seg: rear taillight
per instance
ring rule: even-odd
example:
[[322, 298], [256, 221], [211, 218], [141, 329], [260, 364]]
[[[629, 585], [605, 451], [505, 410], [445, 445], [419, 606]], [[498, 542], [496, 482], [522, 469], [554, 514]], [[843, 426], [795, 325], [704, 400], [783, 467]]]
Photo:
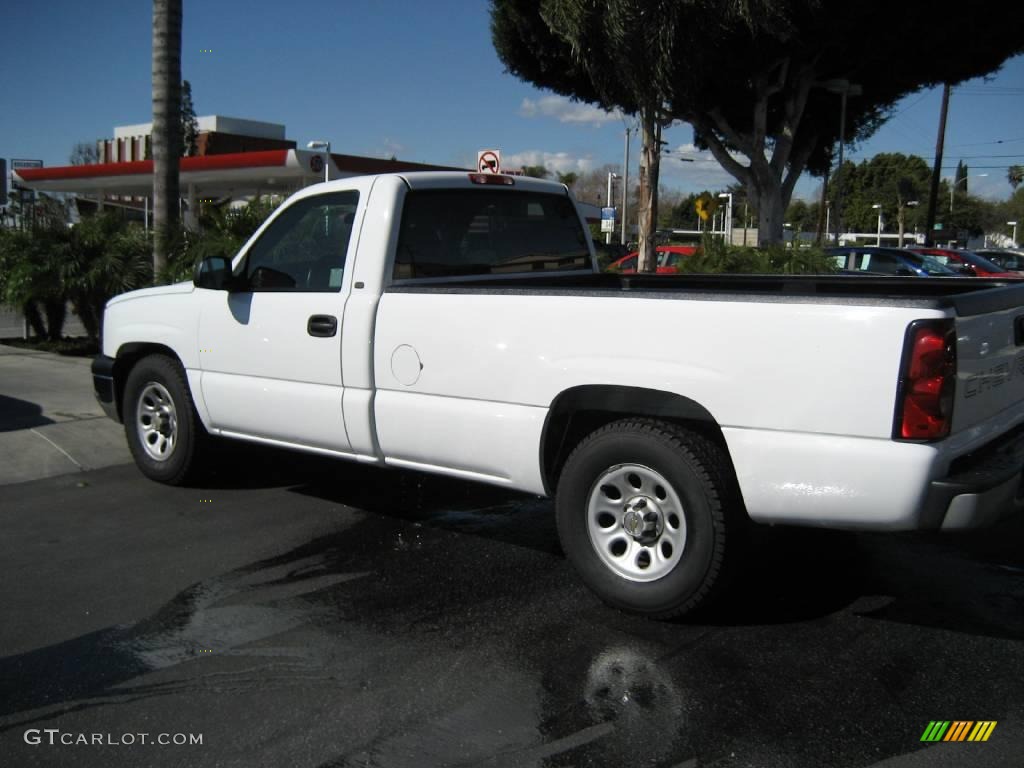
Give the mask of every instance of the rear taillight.
[[893, 438], [907, 440], [936, 440], [948, 436], [951, 426], [956, 374], [956, 338], [953, 320], [915, 321], [908, 327], [901, 368]]

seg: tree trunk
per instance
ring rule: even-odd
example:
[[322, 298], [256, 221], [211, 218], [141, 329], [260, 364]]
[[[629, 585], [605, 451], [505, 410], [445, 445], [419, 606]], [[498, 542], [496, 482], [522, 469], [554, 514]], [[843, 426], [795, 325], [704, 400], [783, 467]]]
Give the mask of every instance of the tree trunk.
[[47, 336], [47, 330], [37, 301], [33, 299], [25, 303], [23, 307], [23, 312], [30, 331], [30, 335], [33, 334], [40, 339], [45, 339]]
[[95, 300], [87, 294], [79, 294], [74, 298], [73, 307], [90, 340], [95, 341], [99, 339], [99, 324], [97, 320], [97, 304], [99, 307], [99, 313], [102, 317], [103, 306], [105, 302]]
[[64, 299], [49, 299], [43, 302], [46, 321], [47, 338], [51, 341], [60, 341], [62, 337], [64, 324], [66, 317], [66, 305]]
[[[801, 122], [809, 93], [815, 81], [815, 72], [811, 63], [797, 69], [791, 68], [789, 59], [783, 59], [772, 69], [754, 81], [753, 129], [745, 134], [734, 129], [725, 116], [716, 110], [708, 114], [691, 114], [687, 117], [700, 132], [701, 138], [724, 169], [745, 186], [750, 197], [757, 200], [759, 217], [758, 247], [783, 242], [784, 213], [791, 199], [794, 187], [817, 143], [817, 133], [813, 129], [801, 130]], [[770, 160], [767, 154], [768, 145], [769, 99], [786, 89], [786, 97], [776, 107], [781, 110], [782, 125], [773, 132]], [[743, 166], [729, 150], [737, 150], [751, 162]]]
[[785, 192], [785, 186], [768, 167], [755, 164], [750, 192], [757, 201], [758, 223], [757, 246], [762, 247], [784, 243], [784, 217], [789, 201]]
[[762, 193], [758, 194], [758, 247], [762, 247], [784, 243], [784, 225], [785, 205], [782, 200], [781, 194], [777, 190], [773, 192]]
[[172, 242], [179, 227], [179, 154], [182, 143], [180, 121], [182, 0], [153, 0], [152, 106], [153, 112], [152, 145], [154, 183], [153, 192], [153, 213], [154, 247], [153, 256], [154, 282], [158, 282], [166, 265]]
[[638, 273], [656, 273], [656, 247], [657, 200], [660, 166], [660, 145], [661, 133], [655, 110], [650, 107], [640, 110], [640, 118], [643, 140], [639, 173], [640, 183], [638, 207], [639, 213], [639, 244]]

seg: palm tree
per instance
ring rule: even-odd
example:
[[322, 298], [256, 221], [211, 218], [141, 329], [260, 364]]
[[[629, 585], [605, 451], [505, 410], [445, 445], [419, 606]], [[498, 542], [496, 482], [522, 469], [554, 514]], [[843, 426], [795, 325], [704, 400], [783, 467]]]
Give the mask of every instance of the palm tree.
[[179, 199], [179, 157], [182, 144], [180, 117], [181, 101], [181, 56], [182, 0], [153, 0], [152, 109], [153, 113], [152, 150], [154, 167], [153, 210], [154, 243], [153, 254], [154, 280], [163, 274], [174, 236], [178, 231]]
[[1023, 180], [1024, 182], [1024, 166], [1018, 165], [1009, 166], [1007, 177], [1009, 182], [1014, 189], [1014, 191]]

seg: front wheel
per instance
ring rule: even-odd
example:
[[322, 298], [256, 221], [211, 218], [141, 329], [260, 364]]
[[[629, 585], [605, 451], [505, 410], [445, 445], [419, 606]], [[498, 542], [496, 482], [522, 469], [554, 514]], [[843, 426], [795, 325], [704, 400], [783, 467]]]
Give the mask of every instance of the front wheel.
[[133, 457], [140, 470], [149, 478], [169, 485], [182, 485], [191, 478], [197, 465], [197, 448], [206, 433], [195, 411], [191, 395], [181, 367], [175, 360], [163, 355], [152, 355], [141, 360], [132, 368], [125, 385], [123, 413], [126, 436]]
[[630, 419], [611, 423], [583, 439], [565, 464], [557, 487], [556, 512], [559, 534], [563, 549], [588, 586], [606, 602], [619, 609], [656, 618], [677, 617], [708, 603], [720, 591], [727, 571], [736, 557], [737, 542], [745, 517], [727, 457], [722, 449], [702, 435], [671, 423], [642, 419]]

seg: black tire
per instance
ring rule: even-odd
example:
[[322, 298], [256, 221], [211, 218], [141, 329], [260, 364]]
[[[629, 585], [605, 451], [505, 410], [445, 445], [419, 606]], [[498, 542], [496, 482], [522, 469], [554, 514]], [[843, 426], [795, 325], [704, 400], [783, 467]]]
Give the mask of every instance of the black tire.
[[125, 384], [123, 408], [123, 418], [128, 444], [137, 466], [148, 478], [169, 485], [182, 485], [194, 478], [199, 464], [199, 449], [207, 435], [196, 412], [184, 372], [177, 360], [164, 355], [151, 355], [139, 360], [131, 370]]
[[[720, 594], [739, 552], [747, 520], [727, 455], [719, 446], [702, 435], [675, 424], [640, 418], [614, 422], [590, 434], [577, 446], [565, 464], [558, 483], [556, 501], [557, 524], [562, 547], [588, 587], [610, 605], [621, 610], [660, 619], [677, 617], [708, 605]], [[639, 524], [645, 528], [636, 535]]]

